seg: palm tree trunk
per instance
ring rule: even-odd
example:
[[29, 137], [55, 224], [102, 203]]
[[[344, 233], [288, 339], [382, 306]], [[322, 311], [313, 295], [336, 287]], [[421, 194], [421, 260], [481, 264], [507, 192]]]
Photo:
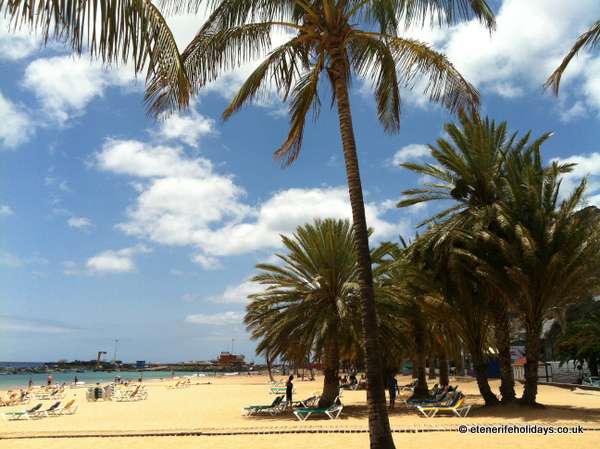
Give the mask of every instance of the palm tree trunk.
[[486, 406], [493, 405], [497, 405], [499, 402], [497, 398], [492, 391], [487, 378], [487, 364], [479, 346], [480, 345], [474, 345], [471, 349], [471, 355], [476, 378], [480, 393], [484, 400]]
[[272, 361], [271, 361], [269, 353], [267, 351], [266, 356], [266, 362], [269, 379], [272, 382], [274, 382], [274, 379], [272, 373]]
[[436, 379], [435, 359], [431, 358], [427, 361], [429, 361], [428, 379]]
[[441, 351], [439, 355], [439, 362], [440, 366], [439, 368], [440, 372], [439, 379], [439, 384], [443, 386], [449, 385], [449, 376], [448, 363], [447, 356], [445, 351]]
[[501, 404], [507, 404], [515, 401], [516, 396], [514, 388], [514, 377], [512, 368], [510, 348], [510, 323], [508, 315], [504, 307], [498, 307], [494, 314], [494, 322], [496, 343], [498, 351], [498, 356], [500, 364], [501, 383], [500, 387], [501, 399]]
[[365, 345], [365, 355], [367, 382], [367, 399], [369, 415], [369, 425], [370, 445], [371, 449], [391, 449], [395, 447], [392, 437], [386, 405], [385, 393], [383, 380], [382, 363], [378, 346], [378, 335], [368, 234], [355, 138], [353, 128], [346, 73], [346, 66], [340, 48], [335, 48], [332, 55], [334, 60], [331, 74], [334, 81], [334, 87], [337, 104], [339, 124], [340, 128], [353, 221], [354, 237], [358, 262], [358, 278], [361, 294], [361, 315]]
[[426, 374], [426, 369], [425, 362], [426, 358], [425, 353], [425, 329], [424, 324], [418, 312], [412, 319], [413, 335], [415, 347], [415, 362], [417, 377], [417, 382], [413, 390], [412, 398], [429, 398]]
[[541, 347], [542, 318], [526, 322], [526, 342], [525, 355], [526, 359], [525, 370], [525, 383], [523, 395], [521, 401], [523, 404], [531, 406], [537, 405], [536, 401], [538, 381], [538, 371], [539, 355]]
[[321, 396], [319, 400], [319, 407], [329, 407], [333, 402], [339, 393], [338, 371], [339, 369], [339, 348], [336, 340], [334, 339], [327, 347], [323, 358], [324, 366], [323, 365], [324, 381], [323, 388]]
[[594, 358], [590, 358], [588, 361], [588, 367], [590, 371], [590, 375], [592, 376], [596, 376], [596, 378], [599, 374], [597, 373], [599, 372], [598, 367], [598, 359]]
[[414, 360], [411, 360], [412, 364], [412, 371], [411, 376], [414, 380], [415, 379], [418, 377], [417, 364], [416, 359], [412, 359]]

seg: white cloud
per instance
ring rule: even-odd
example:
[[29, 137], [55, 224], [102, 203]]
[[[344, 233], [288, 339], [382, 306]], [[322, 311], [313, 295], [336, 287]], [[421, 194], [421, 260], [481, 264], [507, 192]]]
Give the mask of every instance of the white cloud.
[[226, 312], [211, 314], [195, 314], [187, 315], [184, 321], [187, 323], [205, 325], [224, 326], [234, 324], [241, 324], [244, 316], [244, 312], [238, 312], [228, 311]]
[[587, 116], [587, 109], [582, 101], [576, 101], [572, 106], [560, 112], [560, 120], [565, 123], [568, 123], [579, 118]]
[[105, 68], [99, 61], [93, 61], [85, 57], [63, 56], [40, 58], [33, 61], [26, 67], [23, 83], [25, 87], [33, 91], [40, 101], [45, 112], [51, 120], [63, 126], [71, 117], [80, 115], [84, 112], [85, 108], [94, 98], [102, 96], [107, 88], [111, 86], [134, 86], [135, 78], [133, 71], [130, 67]]
[[0, 332], [5, 333], [21, 332], [30, 333], [45, 333], [50, 334], [65, 333], [69, 333], [77, 331], [77, 328], [48, 320], [40, 320], [0, 315]]
[[13, 209], [9, 206], [5, 204], [1, 205], [0, 206], [0, 217], [3, 216], [10, 216], [14, 215], [14, 213]]
[[[281, 246], [280, 234], [290, 234], [297, 226], [318, 218], [352, 218], [346, 187], [293, 188], [277, 192], [264, 202], [256, 206], [250, 206], [243, 202], [245, 191], [236, 184], [231, 177], [215, 173], [211, 162], [203, 158], [189, 158], [180, 148], [163, 146], [154, 147], [137, 141], [122, 141], [110, 140], [94, 158], [96, 167], [113, 173], [134, 176], [139, 180], [137, 201], [128, 209], [126, 221], [118, 225], [125, 233], [167, 245], [190, 246], [198, 248], [193, 260], [209, 270], [221, 267], [218, 257], [242, 254], [260, 250], [277, 248]], [[396, 236], [405, 226], [389, 222], [382, 217], [388, 209], [377, 203], [366, 203], [367, 222], [375, 229], [374, 239]]]
[[[498, 10], [496, 31], [491, 34], [478, 21], [474, 20], [447, 28], [423, 29], [416, 27], [408, 31], [409, 36], [431, 43], [445, 54], [461, 73], [481, 90], [509, 98], [521, 97], [528, 91], [541, 93], [543, 83], [558, 65], [575, 41], [578, 35], [584, 32], [600, 15], [600, 3], [596, 0], [579, 0], [575, 2], [560, 0], [503, 0]], [[585, 54], [573, 61], [566, 74], [563, 84], [563, 92], [573, 80], [581, 78], [582, 82], [576, 93], [585, 97], [587, 102], [600, 110], [600, 80], [597, 75], [600, 62], [598, 58], [590, 62], [589, 54]]]
[[257, 293], [265, 289], [261, 285], [250, 280], [246, 280], [239, 284], [235, 285], [228, 285], [223, 291], [218, 294], [212, 295], [199, 295], [188, 293], [184, 294], [182, 298], [185, 302], [193, 302], [206, 300], [211, 302], [227, 304], [235, 303], [242, 304], [246, 304], [248, 301], [247, 297], [252, 294]]
[[203, 136], [214, 133], [215, 121], [198, 113], [193, 109], [189, 114], [185, 115], [176, 113], [166, 117], [161, 123], [157, 134], [161, 138], [168, 140], [179, 140], [194, 148], [198, 147], [199, 140]]
[[92, 225], [91, 221], [87, 218], [85, 217], [81, 217], [71, 216], [67, 221], [68, 226], [78, 229], [83, 229], [91, 227]]
[[218, 259], [214, 257], [209, 256], [202, 254], [197, 254], [192, 257], [193, 261], [197, 263], [205, 269], [208, 270], [212, 270], [221, 269], [222, 265]]
[[0, 251], [0, 266], [3, 266], [13, 268], [17, 268], [23, 266], [24, 262], [18, 257], [12, 254], [5, 251]]
[[236, 285], [228, 285], [222, 293], [208, 297], [208, 300], [212, 302], [223, 303], [239, 303], [244, 304], [248, 302], [248, 296], [262, 291], [266, 288], [258, 283], [248, 280]]
[[142, 245], [116, 250], [108, 250], [100, 253], [88, 259], [86, 263], [87, 270], [91, 273], [122, 273], [131, 272], [135, 270], [134, 256], [139, 254], [151, 252], [148, 248]]
[[95, 162], [100, 169], [119, 174], [124, 174], [142, 178], [168, 177], [173, 178], [204, 178], [211, 175], [212, 167], [211, 162], [204, 158], [191, 159], [187, 158], [182, 150], [176, 147], [162, 146], [150, 146], [138, 141], [130, 140], [108, 140], [104, 145], [102, 151], [96, 155]]
[[0, 59], [15, 60], [21, 59], [31, 55], [39, 46], [39, 40], [25, 28], [21, 28], [15, 29], [10, 27], [9, 20], [2, 15], [0, 18]]
[[0, 148], [13, 149], [22, 144], [26, 143], [33, 134], [34, 125], [28, 114], [7, 99], [0, 92], [0, 122], [3, 124], [0, 127]]
[[414, 162], [424, 158], [430, 155], [431, 150], [426, 145], [418, 144], [411, 144], [402, 148], [396, 152], [392, 158], [391, 163], [392, 166], [396, 167], [403, 163], [408, 162]]
[[571, 172], [562, 176], [562, 181], [560, 195], [563, 198], [567, 197], [576, 187], [584, 177], [588, 176], [588, 186], [586, 194], [586, 200], [589, 205], [600, 207], [600, 153], [596, 152], [592, 153], [575, 155], [565, 158], [555, 158], [551, 160], [563, 163], [574, 163], [576, 165]]

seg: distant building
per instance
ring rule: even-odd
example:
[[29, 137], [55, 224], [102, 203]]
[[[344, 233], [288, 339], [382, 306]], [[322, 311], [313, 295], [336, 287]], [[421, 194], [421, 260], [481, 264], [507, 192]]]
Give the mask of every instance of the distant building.
[[145, 369], [146, 365], [146, 361], [142, 360], [138, 360], [137, 362], [136, 360], [136, 369]]
[[233, 354], [228, 352], [221, 352], [218, 357], [216, 361], [217, 365], [243, 365], [245, 362], [245, 356], [240, 354], [240, 355]]

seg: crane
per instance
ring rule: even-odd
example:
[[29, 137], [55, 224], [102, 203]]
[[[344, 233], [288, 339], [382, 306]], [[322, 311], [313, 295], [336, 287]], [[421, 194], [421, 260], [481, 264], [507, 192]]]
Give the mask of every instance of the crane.
[[100, 368], [100, 365], [102, 356], [107, 354], [107, 352], [105, 351], [98, 351], [97, 354], [96, 364], [95, 368], [98, 369]]

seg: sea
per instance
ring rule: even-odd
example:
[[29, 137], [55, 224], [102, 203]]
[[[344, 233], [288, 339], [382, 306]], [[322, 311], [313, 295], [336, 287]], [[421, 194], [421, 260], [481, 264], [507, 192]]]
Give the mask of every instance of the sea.
[[[210, 376], [223, 375], [220, 373], [198, 373], [187, 371], [114, 371], [110, 372], [96, 371], [74, 372], [76, 371], [63, 372], [54, 371], [46, 373], [28, 373], [10, 374], [0, 373], [0, 390], [4, 390], [16, 388], [26, 388], [30, 378], [34, 386], [45, 385], [47, 384], [48, 375], [52, 375], [52, 384], [60, 384], [64, 383], [69, 384], [73, 383], [76, 377], [78, 382], [85, 382], [86, 385], [92, 385], [97, 382], [104, 383], [111, 382], [118, 376], [125, 381], [128, 380], [138, 380], [141, 376], [143, 380], [166, 378], [170, 378], [173, 376], [199, 376], [203, 377]], [[0, 367], [11, 368], [34, 368], [42, 366], [44, 363], [28, 362], [0, 362]]]

